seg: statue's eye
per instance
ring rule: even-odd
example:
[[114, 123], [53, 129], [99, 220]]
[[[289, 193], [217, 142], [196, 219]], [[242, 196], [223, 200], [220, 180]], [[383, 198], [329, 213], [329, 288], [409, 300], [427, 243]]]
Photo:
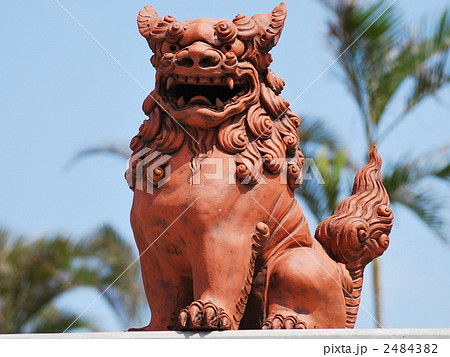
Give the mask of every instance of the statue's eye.
[[237, 57], [241, 56], [245, 49], [245, 46], [243, 42], [239, 40], [236, 39], [234, 42], [228, 43], [223, 44], [220, 49], [221, 49], [221, 51], [225, 53], [228, 52], [234, 52]]
[[177, 44], [165, 42], [162, 44], [161, 51], [164, 56], [164, 53], [174, 53], [178, 51], [179, 50], [179, 46]]

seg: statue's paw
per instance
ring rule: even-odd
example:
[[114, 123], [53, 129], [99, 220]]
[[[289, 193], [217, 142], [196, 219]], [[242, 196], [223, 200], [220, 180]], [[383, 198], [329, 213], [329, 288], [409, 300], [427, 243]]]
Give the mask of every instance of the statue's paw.
[[274, 314], [265, 321], [261, 329], [306, 329], [307, 327], [305, 321], [294, 315], [290, 315]]
[[226, 330], [231, 329], [231, 320], [228, 314], [222, 309], [210, 302], [205, 303], [199, 300], [192, 302], [188, 307], [181, 310], [178, 315], [174, 317], [173, 325], [170, 328], [174, 330]]

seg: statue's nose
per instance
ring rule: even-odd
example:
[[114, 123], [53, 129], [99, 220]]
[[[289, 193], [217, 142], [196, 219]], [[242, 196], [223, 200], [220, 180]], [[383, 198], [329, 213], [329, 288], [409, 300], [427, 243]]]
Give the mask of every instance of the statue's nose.
[[204, 43], [200, 42], [197, 42], [180, 51], [176, 54], [175, 63], [179, 66], [187, 68], [195, 67], [200, 68], [207, 69], [213, 67], [217, 67], [221, 60], [221, 56], [219, 51]]

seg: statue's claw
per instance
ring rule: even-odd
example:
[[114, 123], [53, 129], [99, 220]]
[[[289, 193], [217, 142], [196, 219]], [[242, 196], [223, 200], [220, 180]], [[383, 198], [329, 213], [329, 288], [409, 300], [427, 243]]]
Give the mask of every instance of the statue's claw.
[[290, 315], [285, 316], [281, 314], [275, 314], [264, 322], [262, 329], [307, 329], [306, 322], [296, 316]]
[[222, 309], [210, 302], [205, 303], [199, 300], [192, 303], [188, 306], [180, 311], [178, 315], [174, 317], [173, 325], [169, 329], [176, 330], [224, 330], [231, 329], [231, 320], [228, 314]]

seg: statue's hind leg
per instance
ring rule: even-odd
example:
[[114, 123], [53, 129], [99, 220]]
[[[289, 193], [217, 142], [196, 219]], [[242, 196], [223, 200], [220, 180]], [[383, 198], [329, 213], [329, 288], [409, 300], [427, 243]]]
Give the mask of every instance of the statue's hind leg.
[[345, 303], [343, 289], [351, 289], [351, 281], [343, 266], [335, 262], [319, 247], [318, 249], [297, 247], [289, 251], [268, 264], [268, 277], [266, 314], [267, 318], [262, 328], [267, 329], [296, 328], [345, 328], [346, 318]]

